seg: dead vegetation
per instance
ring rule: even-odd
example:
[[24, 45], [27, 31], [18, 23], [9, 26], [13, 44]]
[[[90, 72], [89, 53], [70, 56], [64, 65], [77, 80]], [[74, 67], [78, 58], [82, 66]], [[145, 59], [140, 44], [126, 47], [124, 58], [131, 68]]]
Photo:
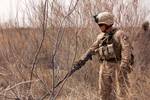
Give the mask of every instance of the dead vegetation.
[[[93, 61], [89, 61], [81, 70], [77, 72], [63, 85], [57, 88], [53, 88], [64, 76], [67, 72], [72, 66], [72, 63], [80, 57], [92, 43], [95, 39], [99, 31], [98, 27], [92, 19], [92, 16], [97, 13], [103, 11], [108, 11], [113, 12], [116, 16], [116, 27], [120, 26], [122, 28], [129, 33], [132, 44], [134, 49], [135, 61], [135, 66], [134, 71], [130, 74], [131, 88], [131, 100], [148, 100], [150, 96], [149, 92], [150, 88], [149, 63], [150, 58], [149, 53], [149, 42], [150, 32], [148, 31], [145, 32], [137, 27], [141, 27], [143, 20], [148, 13], [147, 11], [138, 7], [140, 0], [133, 0], [127, 5], [123, 1], [113, 0], [90, 0], [86, 1], [78, 0], [72, 0], [67, 3], [66, 9], [63, 5], [65, 1], [53, 0], [41, 0], [39, 4], [36, 5], [35, 1], [30, 1], [26, 7], [26, 13], [28, 17], [29, 24], [31, 28], [20, 28], [19, 25], [20, 24], [14, 25], [9, 24], [6, 26], [1, 25], [0, 40], [0, 99], [3, 100], [43, 100], [41, 99], [47, 100], [55, 98], [59, 100], [98, 100], [98, 80], [99, 64], [96, 57], [94, 57]], [[44, 97], [44, 95], [48, 93], [51, 94]]]

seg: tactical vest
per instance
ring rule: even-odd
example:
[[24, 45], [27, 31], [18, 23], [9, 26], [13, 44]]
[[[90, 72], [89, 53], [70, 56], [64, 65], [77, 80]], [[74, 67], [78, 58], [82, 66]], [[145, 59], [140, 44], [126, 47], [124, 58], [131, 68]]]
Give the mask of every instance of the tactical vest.
[[98, 47], [99, 51], [98, 49], [99, 53], [98, 52], [99, 56], [99, 60], [101, 61], [105, 61], [103, 60], [109, 61], [116, 62], [121, 60], [121, 45], [115, 41], [115, 38], [114, 40], [113, 36], [117, 30], [118, 29], [115, 29], [109, 33], [106, 33], [101, 40], [101, 41], [99, 45], [99, 49]]
[[[103, 38], [102, 38], [100, 43], [99, 46], [98, 51], [99, 51], [98, 55], [99, 53], [99, 61], [104, 61], [104, 60], [112, 62], [116, 62], [121, 61], [121, 48], [122, 48], [120, 43], [119, 43], [115, 40], [113, 36], [114, 36], [114, 34], [119, 30], [117, 29], [113, 29], [110, 33], [106, 33]], [[134, 63], [134, 56], [132, 52], [131, 53], [131, 57], [129, 61], [130, 65], [133, 65]]]

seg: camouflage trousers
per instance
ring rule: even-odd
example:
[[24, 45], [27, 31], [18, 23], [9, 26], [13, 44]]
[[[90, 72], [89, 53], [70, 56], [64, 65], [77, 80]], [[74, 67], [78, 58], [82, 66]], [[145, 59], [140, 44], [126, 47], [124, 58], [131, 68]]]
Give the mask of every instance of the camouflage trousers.
[[99, 78], [99, 90], [100, 100], [130, 100], [129, 97], [128, 92], [129, 94], [128, 90], [129, 86], [128, 77], [126, 72], [122, 72], [119, 67], [119, 64], [115, 63], [113, 63], [103, 62], [103, 65], [102, 63], [100, 67]]

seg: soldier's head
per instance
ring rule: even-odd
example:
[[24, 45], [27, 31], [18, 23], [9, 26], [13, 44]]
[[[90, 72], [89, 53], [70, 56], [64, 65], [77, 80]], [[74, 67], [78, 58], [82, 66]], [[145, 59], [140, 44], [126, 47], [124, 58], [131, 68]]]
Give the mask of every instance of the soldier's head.
[[149, 29], [149, 22], [147, 21], [145, 21], [142, 25], [143, 30], [146, 31]]
[[107, 30], [111, 28], [114, 23], [114, 18], [113, 14], [112, 14], [109, 12], [103, 12], [98, 14], [94, 16], [93, 16], [95, 20], [95, 21], [99, 26], [102, 32], [106, 32]]

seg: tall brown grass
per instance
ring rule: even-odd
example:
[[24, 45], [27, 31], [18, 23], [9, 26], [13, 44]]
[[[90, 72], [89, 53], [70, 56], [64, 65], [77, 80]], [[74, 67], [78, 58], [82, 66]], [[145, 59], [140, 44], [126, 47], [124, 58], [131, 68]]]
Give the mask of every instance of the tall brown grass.
[[[74, 61], [81, 57], [81, 56], [90, 46], [94, 42], [96, 37], [100, 32], [99, 28], [92, 19], [92, 16], [97, 13], [103, 11], [107, 11], [114, 12], [116, 17], [115, 26], [123, 28], [129, 35], [134, 49], [135, 60], [134, 71], [129, 75], [131, 86], [130, 90], [131, 100], [148, 100], [150, 96], [149, 90], [150, 88], [149, 84], [150, 80], [149, 72], [150, 73], [148, 66], [150, 66], [149, 62], [150, 58], [149, 53], [149, 37], [150, 32], [140, 32], [141, 28], [136, 28], [141, 26], [142, 20], [146, 17], [147, 11], [143, 9], [138, 9], [139, 0], [136, 1], [134, 0], [127, 6], [121, 1], [113, 0], [100, 0], [91, 1], [93, 0], [85, 1], [79, 0], [71, 1], [68, 8], [64, 8], [63, 3], [57, 0], [49, 1], [48, 8], [44, 14], [43, 13], [45, 6], [45, 1], [41, 1], [39, 5], [34, 5], [34, 1], [31, 0], [30, 5], [27, 5], [27, 13], [30, 23], [30, 28], [20, 28], [19, 26], [15, 25], [7, 27], [1, 26], [0, 35], [0, 99], [3, 100], [13, 99], [16, 100], [40, 100], [41, 97], [47, 93], [51, 93], [51, 91], [54, 85], [62, 79], [65, 75], [71, 68]], [[71, 77], [68, 80], [58, 95], [56, 99], [61, 100], [99, 100], [98, 89], [98, 80], [99, 64], [96, 56], [95, 55], [92, 61], [88, 61], [86, 65], [78, 71]], [[33, 67], [34, 58], [41, 43], [42, 37], [45, 31], [45, 35], [41, 50], [38, 54], [35, 62], [35, 66], [33, 72], [33, 77], [31, 81], [30, 79], [31, 71]], [[52, 91], [55, 95], [60, 87]], [[47, 96], [44, 100], [48, 100], [51, 96]], [[45, 28], [41, 28], [44, 23]], [[31, 88], [29, 88], [31, 83], [32, 83]]]

